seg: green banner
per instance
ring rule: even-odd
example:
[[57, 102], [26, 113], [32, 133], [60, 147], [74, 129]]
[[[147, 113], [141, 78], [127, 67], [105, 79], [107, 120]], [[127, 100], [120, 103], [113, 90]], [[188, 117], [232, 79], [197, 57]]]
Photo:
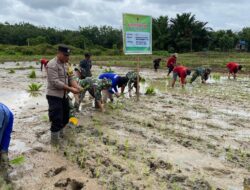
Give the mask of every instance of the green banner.
[[123, 14], [123, 43], [124, 53], [127, 54], [152, 54], [152, 17], [150, 16], [141, 15], [129, 14]]

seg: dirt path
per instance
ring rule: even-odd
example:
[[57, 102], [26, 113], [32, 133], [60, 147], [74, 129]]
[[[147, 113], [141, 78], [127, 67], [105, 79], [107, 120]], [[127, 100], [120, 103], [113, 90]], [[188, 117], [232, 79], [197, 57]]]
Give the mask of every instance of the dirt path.
[[[173, 89], [168, 87], [169, 79], [165, 79], [165, 74], [162, 70], [157, 74], [147, 69], [142, 70], [142, 76], [146, 79], [146, 83], [142, 84], [142, 92], [149, 86], [154, 86], [157, 92], [155, 96], [141, 96], [140, 102], [136, 102], [135, 97], [130, 99], [126, 97], [120, 98], [113, 104], [107, 104], [106, 113], [102, 114], [91, 107], [91, 101], [87, 97], [82, 110], [78, 116], [80, 120], [80, 126], [74, 129], [69, 129], [67, 139], [61, 149], [51, 149], [49, 145], [49, 125], [47, 116], [47, 103], [44, 97], [44, 85], [42, 91], [43, 96], [35, 97], [27, 97], [26, 87], [32, 80], [25, 77], [31, 70], [19, 70], [13, 75], [7, 75], [7, 71], [0, 69], [0, 79], [2, 83], [1, 90], [5, 92], [0, 97], [0, 101], [4, 102], [16, 111], [15, 127], [10, 152], [12, 158], [23, 153], [26, 160], [24, 164], [15, 167], [11, 175], [14, 183], [24, 189], [53, 189], [56, 182], [61, 179], [71, 178], [83, 183], [86, 189], [195, 189], [225, 189], [242, 190], [244, 178], [249, 178], [250, 174], [250, 79], [244, 76], [235, 81], [224, 78], [211, 78], [208, 85], [202, 85], [197, 82], [192, 85], [188, 85], [184, 90], [179, 87]], [[112, 68], [118, 73], [125, 74], [129, 69], [127, 68]], [[37, 79], [32, 79], [44, 84], [45, 79], [39, 74]], [[102, 69], [94, 67], [95, 75], [100, 74]], [[53, 176], [53, 168], [60, 170], [59, 174]], [[4, 64], [1, 68], [15, 66], [14, 64]], [[27, 67], [32, 64], [27, 62]]]

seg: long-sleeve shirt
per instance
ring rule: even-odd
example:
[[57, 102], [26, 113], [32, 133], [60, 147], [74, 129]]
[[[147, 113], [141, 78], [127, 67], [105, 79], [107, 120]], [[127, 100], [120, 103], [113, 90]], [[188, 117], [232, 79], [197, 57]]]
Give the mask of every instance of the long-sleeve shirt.
[[174, 68], [173, 71], [175, 73], [177, 73], [181, 80], [181, 83], [184, 84], [185, 83], [185, 79], [187, 75], [187, 72], [188, 68], [183, 66], [178, 66]]
[[105, 79], [103, 78], [110, 79], [112, 81], [112, 85], [110, 90], [109, 91], [111, 94], [118, 93], [118, 89], [117, 88], [119, 75], [112, 73], [104, 73], [100, 75], [99, 78], [100, 79]]
[[54, 59], [50, 60], [48, 64], [47, 65], [47, 95], [62, 98], [65, 94], [64, 86], [65, 84], [68, 85], [69, 83], [73, 78], [72, 76], [69, 76], [68, 71], [68, 65], [60, 62], [57, 58], [56, 56]]
[[12, 112], [8, 109], [8, 107], [1, 103], [0, 104], [0, 152], [1, 150], [6, 151], [8, 151], [9, 144], [10, 142], [11, 135], [13, 124], [13, 116]]

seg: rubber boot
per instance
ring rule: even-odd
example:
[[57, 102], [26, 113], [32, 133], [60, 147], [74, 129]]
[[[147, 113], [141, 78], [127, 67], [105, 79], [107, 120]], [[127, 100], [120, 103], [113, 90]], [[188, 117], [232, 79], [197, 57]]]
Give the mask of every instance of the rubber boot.
[[58, 132], [51, 132], [51, 145], [55, 146], [59, 144], [60, 131]]

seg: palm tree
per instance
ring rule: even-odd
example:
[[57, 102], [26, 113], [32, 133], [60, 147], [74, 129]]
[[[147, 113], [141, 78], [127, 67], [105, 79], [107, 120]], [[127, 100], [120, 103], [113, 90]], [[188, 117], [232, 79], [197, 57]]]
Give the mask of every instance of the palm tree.
[[171, 25], [171, 31], [172, 35], [171, 35], [174, 40], [174, 43], [178, 51], [190, 49], [190, 51], [193, 51], [193, 45], [194, 47], [193, 40], [196, 38], [200, 39], [205, 38], [206, 35], [207, 37], [207, 29], [205, 26], [208, 24], [205, 22], [197, 21], [195, 17], [196, 16], [189, 13], [185, 13], [181, 14], [177, 14], [176, 18], [172, 18], [170, 21]]

